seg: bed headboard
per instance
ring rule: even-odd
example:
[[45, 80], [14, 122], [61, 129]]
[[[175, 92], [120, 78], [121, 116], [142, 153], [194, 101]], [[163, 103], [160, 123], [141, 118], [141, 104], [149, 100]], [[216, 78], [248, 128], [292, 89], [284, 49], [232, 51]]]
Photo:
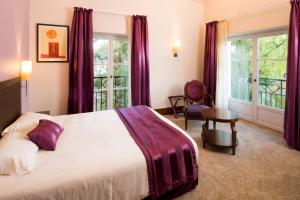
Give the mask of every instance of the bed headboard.
[[6, 127], [15, 120], [21, 115], [21, 82], [20, 77], [19, 77], [0, 82], [0, 134], [4, 129]]

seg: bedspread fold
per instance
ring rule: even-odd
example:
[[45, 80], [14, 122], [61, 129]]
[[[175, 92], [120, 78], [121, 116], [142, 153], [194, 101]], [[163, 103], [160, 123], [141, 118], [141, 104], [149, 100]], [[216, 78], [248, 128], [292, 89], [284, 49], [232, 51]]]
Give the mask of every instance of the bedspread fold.
[[195, 150], [191, 141], [179, 131], [162, 120], [156, 115], [147, 106], [136, 106], [128, 108], [121, 108], [116, 110], [120, 118], [128, 130], [131, 136], [144, 154], [147, 164], [150, 199], [167, 198], [173, 198], [178, 196], [195, 188], [198, 183], [198, 168]]

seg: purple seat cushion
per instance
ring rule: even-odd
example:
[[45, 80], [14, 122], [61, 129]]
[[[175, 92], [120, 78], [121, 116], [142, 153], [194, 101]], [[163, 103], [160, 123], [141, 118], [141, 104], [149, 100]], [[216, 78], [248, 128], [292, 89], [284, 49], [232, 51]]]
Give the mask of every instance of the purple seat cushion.
[[201, 111], [205, 110], [206, 109], [211, 108], [205, 105], [199, 104], [191, 104], [187, 106], [187, 112], [188, 116], [193, 117], [201, 117]]
[[43, 119], [39, 121], [39, 125], [34, 129], [30, 132], [29, 131], [28, 135], [31, 141], [35, 143], [39, 148], [46, 150], [55, 150], [57, 141], [59, 137], [63, 130], [63, 127], [52, 121]]

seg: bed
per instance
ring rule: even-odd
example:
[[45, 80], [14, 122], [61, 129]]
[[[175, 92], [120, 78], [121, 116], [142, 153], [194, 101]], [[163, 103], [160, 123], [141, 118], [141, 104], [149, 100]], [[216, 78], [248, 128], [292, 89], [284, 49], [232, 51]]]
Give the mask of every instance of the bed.
[[[64, 130], [59, 139], [55, 151], [49, 151], [39, 150], [36, 157], [35, 166], [30, 174], [17, 176], [0, 176], [0, 199], [81, 199], [143, 199], [149, 196], [149, 185], [147, 167], [147, 163], [144, 154], [131, 136], [127, 128], [122, 121], [117, 112], [110, 110], [106, 111], [70, 115], [54, 116], [55, 121], [63, 126]], [[20, 95], [19, 91], [20, 81], [19, 79], [10, 80], [10, 84], [4, 83], [0, 83], [0, 90], [1, 102], [0, 109], [1, 113], [0, 130], [2, 130], [20, 115]], [[157, 113], [151, 109], [152, 112], [163, 121], [181, 132], [192, 143], [198, 160], [198, 148], [194, 141], [189, 135], [167, 119]], [[5, 91], [5, 98], [2, 96]]]

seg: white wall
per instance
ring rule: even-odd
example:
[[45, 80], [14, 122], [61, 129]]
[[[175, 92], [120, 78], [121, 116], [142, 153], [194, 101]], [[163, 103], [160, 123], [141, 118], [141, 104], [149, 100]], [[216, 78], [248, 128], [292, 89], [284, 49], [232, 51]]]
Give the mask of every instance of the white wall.
[[[20, 75], [20, 64], [21, 60], [25, 60], [29, 59], [29, 52], [28, 54], [29, 46], [29, 0], [1, 0], [0, 9], [0, 35], [1, 33], [0, 42], [0, 81], [8, 80], [9, 79], [14, 78]], [[28, 101], [25, 88], [22, 86], [22, 111], [28, 110]]]
[[0, 13], [0, 30], [1, 34], [0, 41], [0, 81], [7, 80], [19, 76], [20, 68], [20, 61], [23, 59], [28, 59], [28, 45], [29, 29], [28, 31], [29, 22], [28, 18], [29, 14], [29, 0], [25, 0], [21, 2], [17, 0], [1, 0]]
[[[201, 54], [200, 35], [200, 27], [204, 19], [203, 7], [201, 1], [191, 0], [126, 0], [55, 0], [49, 1], [31, 0], [30, 13], [30, 56], [33, 61], [36, 61], [36, 23], [43, 23], [67, 25], [71, 24], [74, 6], [90, 8], [97, 10], [111, 12], [122, 13], [130, 15], [139, 14], [148, 16], [150, 51], [150, 68], [151, 96], [152, 106], [155, 108], [169, 107], [168, 95], [183, 94], [183, 87], [185, 82], [191, 79], [198, 79], [202, 77], [200, 73]], [[67, 110], [68, 86], [68, 63], [39, 63], [33, 62], [33, 75], [30, 84], [30, 111], [50, 110], [52, 114], [65, 114]], [[111, 16], [94, 12], [94, 31], [112, 33], [110, 32], [122, 33], [126, 28], [125, 18], [121, 16]], [[182, 48], [178, 59], [174, 59], [171, 50], [172, 42], [176, 39], [182, 40]]]
[[277, 27], [288, 26], [289, 19], [289, 15], [290, 7], [289, 0], [228, 0], [224, 1], [216, 0], [210, 0], [206, 1], [205, 8], [205, 21], [207, 22], [217, 20], [222, 20], [227, 19], [229, 26], [228, 28], [229, 34], [234, 34], [257, 31], [261, 30], [272, 29]]

